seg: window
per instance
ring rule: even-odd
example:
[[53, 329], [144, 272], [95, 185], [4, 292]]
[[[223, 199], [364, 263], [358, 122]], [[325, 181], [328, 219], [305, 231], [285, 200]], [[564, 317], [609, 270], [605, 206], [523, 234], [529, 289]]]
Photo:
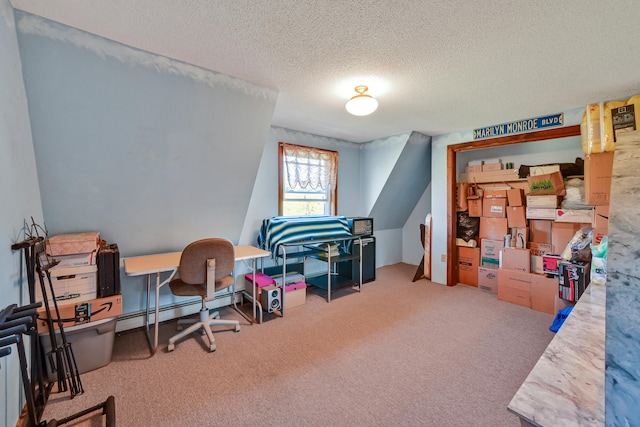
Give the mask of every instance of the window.
[[337, 176], [338, 152], [309, 147], [288, 144], [281, 142], [279, 148], [279, 215], [290, 216], [319, 215], [335, 215], [337, 211]]

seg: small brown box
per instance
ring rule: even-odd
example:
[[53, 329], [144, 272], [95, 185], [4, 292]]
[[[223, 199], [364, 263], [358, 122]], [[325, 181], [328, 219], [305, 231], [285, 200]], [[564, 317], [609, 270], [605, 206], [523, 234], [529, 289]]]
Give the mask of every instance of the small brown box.
[[465, 173], [471, 173], [478, 172], [482, 172], [482, 165], [475, 165], [471, 166], [466, 166], [465, 169]]
[[483, 212], [483, 199], [478, 196], [472, 196], [467, 199], [468, 209], [468, 215], [471, 217], [481, 217]]
[[585, 155], [584, 168], [584, 182], [585, 200], [587, 204], [594, 205], [608, 205], [610, 201], [610, 194], [614, 156], [614, 152], [603, 152]]
[[553, 221], [547, 220], [529, 220], [529, 237], [531, 242], [547, 243], [551, 243], [552, 231], [552, 227]]
[[478, 288], [496, 293], [497, 293], [498, 289], [498, 269], [483, 267], [478, 267]]
[[524, 206], [525, 199], [524, 197], [524, 193], [523, 189], [517, 188], [514, 188], [507, 190], [508, 204], [510, 206]]
[[506, 218], [506, 210], [507, 198], [485, 198], [483, 202], [483, 217]]
[[480, 220], [479, 237], [483, 239], [502, 240], [507, 233], [508, 235], [508, 225], [507, 218], [501, 218], [481, 217]]
[[529, 240], [529, 227], [518, 227], [511, 229], [511, 233], [513, 241], [514, 241], [513, 246], [517, 248], [526, 248]]
[[491, 164], [486, 164], [482, 165], [482, 171], [498, 171], [503, 169], [503, 164], [501, 163], [489, 163]]
[[547, 277], [543, 275], [533, 274], [531, 276], [531, 308], [534, 310], [544, 312], [550, 314], [556, 314], [555, 305], [555, 300], [558, 295], [558, 279], [555, 277]]
[[506, 210], [508, 221], [508, 228], [524, 228], [527, 226], [527, 222], [525, 212], [525, 206], [507, 206]]
[[553, 222], [552, 227], [552, 252], [557, 254], [561, 254], [564, 250], [569, 242], [574, 236], [585, 224], [577, 223], [569, 223]]

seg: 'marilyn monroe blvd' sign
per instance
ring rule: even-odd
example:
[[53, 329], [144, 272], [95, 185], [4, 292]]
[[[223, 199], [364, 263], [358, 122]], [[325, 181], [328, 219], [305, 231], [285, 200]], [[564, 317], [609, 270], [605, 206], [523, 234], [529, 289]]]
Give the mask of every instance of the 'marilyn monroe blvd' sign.
[[560, 113], [551, 115], [517, 121], [486, 127], [473, 130], [473, 140], [493, 137], [497, 137], [517, 133], [534, 131], [563, 125], [563, 113]]

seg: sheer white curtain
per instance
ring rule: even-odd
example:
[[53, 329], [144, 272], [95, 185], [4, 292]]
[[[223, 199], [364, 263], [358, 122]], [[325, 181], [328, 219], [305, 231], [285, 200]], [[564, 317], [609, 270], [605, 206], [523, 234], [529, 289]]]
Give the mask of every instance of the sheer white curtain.
[[287, 172], [287, 177], [290, 188], [294, 188], [298, 186], [303, 189], [309, 188], [313, 190], [321, 189], [325, 191], [334, 191], [337, 179], [337, 173], [338, 153], [334, 151], [325, 150], [309, 147], [281, 143], [284, 156], [283, 162]]

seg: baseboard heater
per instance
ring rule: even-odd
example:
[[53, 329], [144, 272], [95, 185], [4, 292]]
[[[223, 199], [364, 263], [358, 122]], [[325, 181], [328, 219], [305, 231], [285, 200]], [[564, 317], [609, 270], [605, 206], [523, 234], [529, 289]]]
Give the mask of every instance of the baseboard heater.
[[[198, 298], [187, 300], [182, 302], [164, 305], [159, 307], [159, 322], [162, 322], [198, 313], [201, 308], [201, 300]], [[144, 328], [146, 310], [139, 310], [141, 311], [127, 313], [119, 316], [117, 321], [116, 332], [121, 332], [138, 328]], [[211, 309], [232, 305], [231, 292], [217, 295], [214, 301], [208, 303], [208, 307]], [[155, 314], [155, 307], [150, 308], [150, 322], [152, 328]], [[236, 291], [236, 303], [241, 302], [239, 293]]]

